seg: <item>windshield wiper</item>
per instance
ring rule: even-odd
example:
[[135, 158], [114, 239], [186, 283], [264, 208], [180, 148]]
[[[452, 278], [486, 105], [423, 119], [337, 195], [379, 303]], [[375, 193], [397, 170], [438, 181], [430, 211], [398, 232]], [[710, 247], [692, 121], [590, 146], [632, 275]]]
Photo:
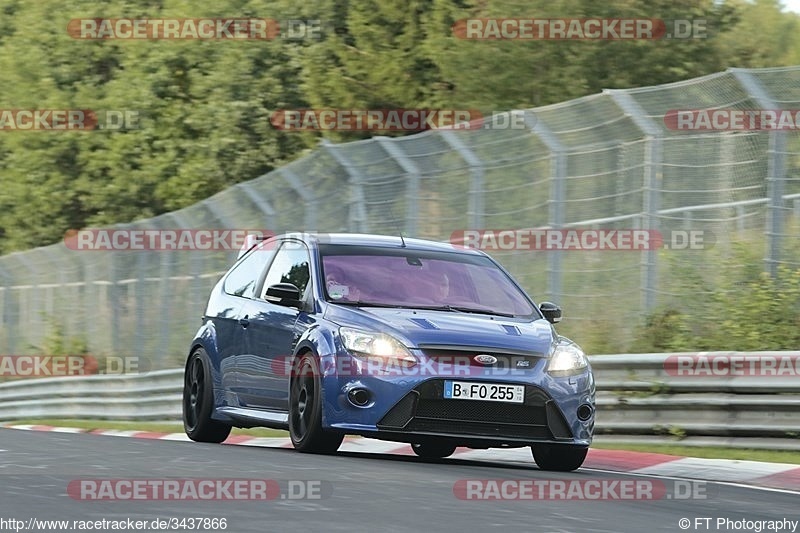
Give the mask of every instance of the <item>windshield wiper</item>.
[[512, 318], [516, 316], [513, 314], [500, 312], [489, 309], [447, 305], [443, 305], [441, 306], [421, 306], [416, 308], [428, 310], [436, 310], [456, 312], [479, 314], [485, 314], [498, 316]]
[[361, 307], [395, 308], [406, 309], [412, 309], [433, 310], [455, 312], [478, 314], [485, 314], [510, 318], [514, 318], [516, 315], [509, 313], [505, 313], [483, 308], [476, 308], [460, 306], [445, 305], [439, 306], [428, 306], [406, 305], [393, 304], [365, 301], [335, 300], [328, 300], [329, 303], [341, 305]]
[[326, 300], [330, 303], [334, 304], [351, 306], [364, 307], [396, 308], [406, 308], [406, 306], [374, 302], [365, 301], [335, 300]]

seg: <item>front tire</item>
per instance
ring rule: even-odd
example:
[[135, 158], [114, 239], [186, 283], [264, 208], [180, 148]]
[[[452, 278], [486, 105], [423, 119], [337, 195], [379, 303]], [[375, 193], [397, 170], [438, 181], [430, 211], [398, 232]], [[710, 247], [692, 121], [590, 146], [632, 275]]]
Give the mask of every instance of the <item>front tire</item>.
[[322, 392], [320, 375], [316, 359], [310, 352], [302, 355], [293, 369], [290, 387], [289, 433], [294, 448], [301, 452], [310, 453], [334, 453], [342, 443], [344, 435], [338, 432], [325, 431], [322, 426]]
[[434, 442], [416, 443], [411, 444], [414, 453], [419, 457], [431, 459], [442, 459], [450, 456], [456, 451], [456, 446], [443, 442]]
[[189, 438], [197, 442], [220, 443], [226, 440], [232, 429], [229, 425], [211, 418], [214, 406], [213, 383], [206, 351], [202, 348], [198, 348], [190, 357], [187, 363], [184, 376], [183, 403], [183, 419], [185, 432]]
[[536, 444], [531, 447], [533, 458], [541, 470], [568, 472], [578, 469], [583, 463], [586, 457], [588, 450], [586, 446], [543, 444]]

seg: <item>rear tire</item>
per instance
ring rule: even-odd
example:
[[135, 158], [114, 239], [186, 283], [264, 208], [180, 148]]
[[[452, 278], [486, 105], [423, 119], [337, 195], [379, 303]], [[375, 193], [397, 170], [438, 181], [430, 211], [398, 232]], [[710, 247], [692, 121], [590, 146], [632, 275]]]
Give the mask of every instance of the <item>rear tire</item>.
[[183, 419], [185, 432], [189, 438], [197, 442], [220, 443], [226, 440], [232, 429], [230, 425], [210, 418], [214, 408], [214, 400], [213, 385], [207, 353], [203, 348], [198, 348], [190, 357], [187, 363], [184, 376], [183, 403]]
[[302, 355], [293, 369], [290, 384], [290, 402], [289, 423], [290, 437], [294, 448], [301, 452], [310, 453], [332, 453], [339, 449], [344, 437], [342, 433], [324, 430], [322, 426], [322, 392], [319, 368], [315, 357], [310, 352]]
[[588, 447], [584, 446], [549, 444], [538, 444], [531, 446], [533, 458], [541, 470], [568, 472], [578, 469], [583, 463], [586, 457], [588, 451]]
[[451, 456], [455, 452], [456, 446], [443, 442], [426, 442], [424, 443], [414, 443], [411, 445], [414, 453], [419, 457], [433, 459], [439, 459]]

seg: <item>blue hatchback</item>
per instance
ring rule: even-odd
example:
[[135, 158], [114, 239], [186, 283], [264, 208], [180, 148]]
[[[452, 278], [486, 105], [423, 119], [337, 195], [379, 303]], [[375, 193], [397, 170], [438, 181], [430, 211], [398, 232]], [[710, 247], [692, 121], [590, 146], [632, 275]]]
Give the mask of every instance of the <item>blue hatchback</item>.
[[580, 468], [591, 442], [595, 415], [595, 384], [587, 358], [575, 343], [558, 335], [552, 325], [561, 319], [561, 309], [550, 303], [535, 304], [505, 270], [484, 253], [448, 244], [389, 236], [342, 234], [284, 234], [262, 241], [245, 250], [212, 291], [201, 327], [192, 341], [185, 372], [183, 415], [186, 434], [197, 442], [223, 442], [233, 426], [288, 429], [294, 447], [303, 452], [329, 453], [337, 450], [346, 434], [410, 443], [417, 456], [439, 459], [451, 455], [458, 446], [477, 448], [531, 446], [534, 460], [541, 469], [568, 471]]

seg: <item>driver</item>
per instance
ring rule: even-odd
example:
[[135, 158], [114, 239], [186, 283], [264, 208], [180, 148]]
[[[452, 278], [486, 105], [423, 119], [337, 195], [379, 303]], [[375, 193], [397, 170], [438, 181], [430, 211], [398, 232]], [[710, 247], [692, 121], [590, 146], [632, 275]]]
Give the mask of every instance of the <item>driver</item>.
[[442, 272], [433, 276], [435, 284], [433, 288], [433, 295], [436, 302], [443, 302], [450, 294], [450, 280], [448, 275]]
[[326, 286], [329, 296], [334, 300], [356, 301], [360, 300], [360, 292], [358, 288], [354, 286], [349, 276], [341, 269], [335, 266], [324, 267], [326, 275]]

